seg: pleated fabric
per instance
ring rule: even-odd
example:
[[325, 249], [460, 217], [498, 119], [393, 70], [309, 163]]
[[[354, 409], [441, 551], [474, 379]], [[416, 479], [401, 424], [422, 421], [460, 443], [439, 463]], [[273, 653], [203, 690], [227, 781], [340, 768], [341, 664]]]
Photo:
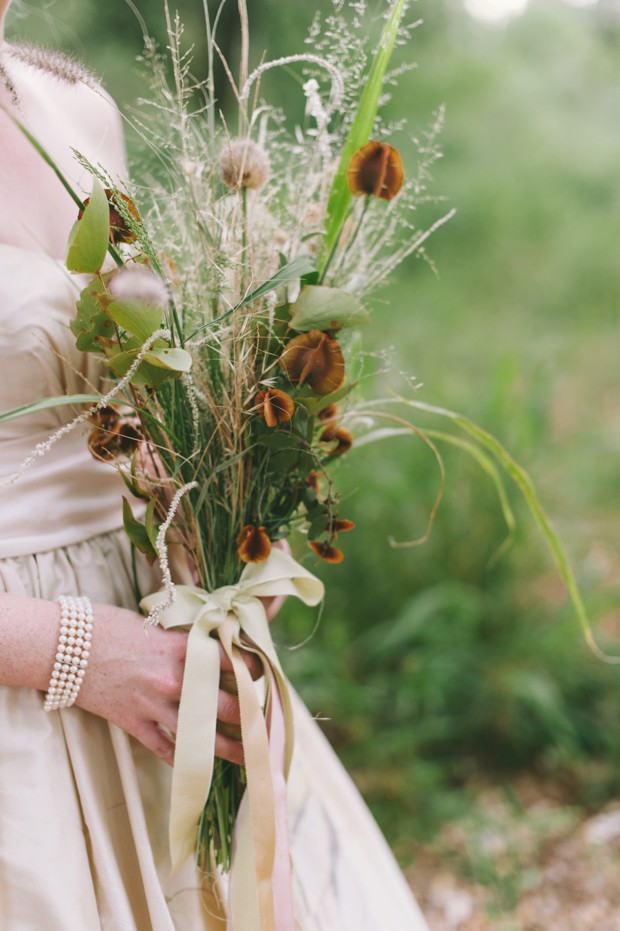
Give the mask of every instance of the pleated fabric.
[[[201, 878], [189, 860], [171, 881], [167, 839], [171, 769], [115, 726], [76, 707], [45, 714], [42, 694], [33, 689], [0, 687], [0, 929], [7, 931], [211, 931], [219, 926], [209, 917], [207, 900], [201, 891]], [[289, 784], [289, 809], [297, 920], [302, 931], [425, 931], [426, 925], [383, 838], [347, 774], [301, 702], [296, 698], [296, 751]], [[87, 594], [93, 601], [135, 608], [129, 549], [124, 533], [120, 530], [67, 547], [34, 555], [0, 560], [0, 591], [52, 600], [61, 594]], [[159, 584], [156, 571], [142, 566], [141, 586], [155, 589]], [[106, 636], [99, 623], [94, 636]]]

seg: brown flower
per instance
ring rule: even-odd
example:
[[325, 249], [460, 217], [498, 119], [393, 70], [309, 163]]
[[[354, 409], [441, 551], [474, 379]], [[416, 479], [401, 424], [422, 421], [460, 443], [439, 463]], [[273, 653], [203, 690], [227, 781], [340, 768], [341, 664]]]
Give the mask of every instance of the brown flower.
[[314, 552], [323, 560], [329, 563], [336, 564], [342, 562], [344, 558], [344, 553], [339, 549], [326, 542], [310, 541], [310, 545]]
[[333, 420], [337, 417], [338, 412], [338, 408], [336, 404], [328, 404], [327, 406], [318, 412], [318, 419], [322, 421]]
[[353, 521], [345, 519], [334, 519], [329, 524], [328, 529], [331, 534], [336, 535], [341, 532], [351, 531], [351, 530], [355, 529], [355, 524]]
[[[139, 222], [140, 218], [136, 207], [133, 201], [126, 195], [119, 191], [115, 191], [106, 188], [105, 192], [110, 208], [110, 240], [114, 246], [123, 243], [130, 243], [135, 241], [137, 237], [130, 227], [128, 223], [118, 210], [117, 203], [119, 199], [123, 202], [128, 212]], [[87, 198], [84, 202], [84, 209], [89, 203], [91, 198]], [[83, 212], [81, 209], [78, 215], [78, 219], [81, 219]]]
[[122, 422], [115, 408], [108, 406], [93, 414], [88, 420], [95, 426], [88, 439], [88, 447], [94, 458], [106, 461], [111, 461], [123, 454], [127, 455], [131, 453], [142, 439], [140, 432], [132, 424]]
[[330, 450], [329, 455], [332, 456], [341, 455], [347, 452], [353, 446], [353, 435], [349, 429], [335, 424], [329, 424], [323, 431], [319, 439], [324, 442], [331, 442], [336, 440], [337, 444], [334, 448]]
[[295, 337], [287, 343], [280, 361], [281, 368], [292, 382], [298, 382], [301, 387], [306, 383], [319, 395], [328, 394], [338, 389], [345, 380], [345, 363], [340, 343], [320, 330], [311, 330]]
[[256, 398], [256, 408], [261, 409], [266, 423], [268, 427], [272, 428], [276, 426], [278, 422], [289, 422], [293, 415], [295, 407], [293, 399], [285, 392], [278, 389], [268, 388], [259, 392]]
[[401, 157], [397, 149], [390, 145], [379, 141], [371, 141], [362, 147], [352, 156], [347, 173], [347, 183], [350, 191], [355, 195], [372, 195], [390, 201], [401, 189], [404, 179], [404, 171]]
[[311, 470], [308, 474], [305, 480], [305, 485], [312, 490], [318, 495], [320, 490], [319, 481], [319, 475], [315, 470]]
[[271, 552], [271, 542], [264, 526], [258, 526], [251, 524], [243, 527], [237, 539], [237, 548], [238, 554], [241, 560], [246, 563], [256, 563], [265, 561], [269, 556]]

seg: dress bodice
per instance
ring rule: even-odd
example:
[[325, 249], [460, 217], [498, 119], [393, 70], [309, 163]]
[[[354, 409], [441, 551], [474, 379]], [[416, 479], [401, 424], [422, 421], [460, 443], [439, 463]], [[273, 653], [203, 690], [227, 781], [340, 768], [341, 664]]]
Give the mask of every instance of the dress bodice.
[[[1, 484], [15, 473], [30, 452], [76, 414], [75, 407], [61, 406], [0, 423], [0, 558], [39, 552], [75, 543], [122, 526], [121, 507], [122, 481], [113, 468], [92, 458], [86, 444], [87, 427], [80, 427], [60, 439], [44, 456], [36, 460], [13, 485]], [[48, 397], [97, 391], [101, 387], [104, 373], [98, 359], [78, 351], [68, 323], [74, 314], [79, 285], [61, 264], [48, 255], [0, 243], [0, 412]]]

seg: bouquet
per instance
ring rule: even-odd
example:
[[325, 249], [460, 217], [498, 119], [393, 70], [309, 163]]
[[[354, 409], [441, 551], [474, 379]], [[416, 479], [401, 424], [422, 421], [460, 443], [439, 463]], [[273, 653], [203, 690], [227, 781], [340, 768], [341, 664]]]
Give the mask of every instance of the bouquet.
[[[341, 511], [333, 467], [356, 443], [355, 435], [383, 416], [391, 426], [376, 434], [413, 430], [436, 451], [435, 441], [445, 439], [472, 453], [496, 482], [509, 526], [513, 521], [494, 460], [504, 465], [523, 490], [552, 546], [583, 621], [588, 626], [567, 562], [526, 475], [493, 438], [464, 418], [408, 398], [393, 400], [442, 415], [467, 432], [468, 440], [424, 430], [371, 404], [354, 405], [363, 363], [358, 331], [370, 318], [365, 300], [406, 256], [422, 251], [426, 239], [453, 214], [451, 210], [428, 230], [416, 230], [414, 210], [425, 197], [443, 114], [437, 113], [411, 177], [393, 143], [394, 130], [379, 115], [393, 46], [410, 35], [404, 24], [405, 0], [393, 0], [375, 51], [369, 50], [363, 3], [340, 4], [322, 25], [317, 16], [310, 31], [310, 50], [248, 69], [248, 11], [239, 0], [242, 46], [238, 80], [224, 64], [236, 103], [236, 131], [219, 112], [214, 76], [217, 46], [216, 27], [205, 8], [209, 79], [196, 84], [183, 46], [181, 22], [168, 15], [169, 56], [163, 56], [147, 37], [145, 58], [151, 69], [153, 95], [135, 123], [159, 167], [127, 186], [75, 154], [94, 179], [90, 196], [82, 201], [34, 137], [30, 140], [55, 169], [80, 208], [67, 253], [67, 269], [88, 276], [71, 325], [78, 350], [100, 356], [111, 375], [108, 392], [54, 400], [88, 406], [32, 453], [21, 470], [70, 430], [89, 422], [91, 453], [118, 468], [129, 493], [123, 503], [124, 527], [134, 547], [161, 566], [163, 590], [141, 599], [147, 622], [190, 627], [173, 781], [170, 838], [173, 867], [193, 852], [206, 872], [230, 868], [234, 829], [239, 850], [252, 846], [260, 915], [269, 928], [278, 869], [287, 862], [282, 788], [292, 751], [292, 717], [286, 682], [273, 646], [261, 597], [294, 594], [313, 606], [322, 599], [322, 584], [277, 544], [296, 530], [304, 535], [312, 558], [336, 564], [343, 560], [342, 536], [355, 528]], [[239, 694], [246, 767], [213, 758], [219, 669], [217, 637], [230, 657]], [[260, 96], [263, 73], [286, 66], [301, 75], [306, 121], [295, 129]], [[256, 653], [264, 664], [266, 689], [261, 705], [242, 659], [244, 650]]]

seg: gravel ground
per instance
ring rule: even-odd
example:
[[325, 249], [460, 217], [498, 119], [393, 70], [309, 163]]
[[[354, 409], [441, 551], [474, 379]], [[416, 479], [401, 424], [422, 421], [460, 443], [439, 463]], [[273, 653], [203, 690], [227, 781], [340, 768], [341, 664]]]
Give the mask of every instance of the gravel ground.
[[593, 815], [558, 803], [530, 786], [521, 787], [508, 799], [502, 789], [488, 789], [481, 792], [474, 810], [458, 823], [446, 826], [432, 847], [424, 848], [407, 874], [412, 887], [426, 915], [432, 931], [600, 931], [620, 931], [620, 801]]

